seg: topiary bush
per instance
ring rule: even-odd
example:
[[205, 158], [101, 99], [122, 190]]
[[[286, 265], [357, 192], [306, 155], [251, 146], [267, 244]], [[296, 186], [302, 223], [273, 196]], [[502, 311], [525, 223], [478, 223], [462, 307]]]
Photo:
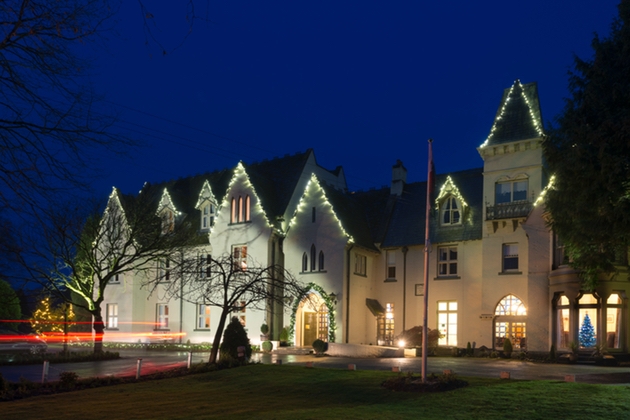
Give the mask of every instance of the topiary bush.
[[513, 351], [513, 347], [511, 342], [509, 338], [505, 338], [503, 345], [503, 351], [506, 357], [509, 358], [510, 358]]
[[267, 340], [262, 343], [262, 350], [267, 353], [271, 352], [273, 349], [273, 344], [271, 341]]
[[[233, 317], [224, 332], [223, 340], [220, 346], [220, 362], [225, 362], [231, 366], [241, 364], [245, 364], [251, 357], [252, 350], [247, 333], [237, 317]], [[238, 352], [240, 347], [242, 351]]]
[[325, 353], [327, 351], [328, 347], [328, 343], [320, 339], [318, 339], [314, 341], [312, 345], [314, 350], [315, 350], [316, 354], [321, 355]]

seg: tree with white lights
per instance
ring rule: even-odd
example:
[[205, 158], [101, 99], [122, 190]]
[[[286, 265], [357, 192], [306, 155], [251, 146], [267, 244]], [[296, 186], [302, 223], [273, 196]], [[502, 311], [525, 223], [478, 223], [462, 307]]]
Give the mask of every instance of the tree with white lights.
[[[236, 252], [218, 257], [206, 256], [199, 258], [196, 254], [188, 259], [187, 263], [180, 265], [185, 274], [173, 277], [169, 283], [161, 283], [161, 286], [166, 288], [166, 294], [171, 297], [180, 298], [191, 303], [207, 305], [221, 309], [218, 325], [215, 331], [209, 363], [216, 363], [222, 335], [231, 314], [243, 308], [265, 310], [277, 303], [283, 306], [286, 298], [304, 298], [306, 288], [292, 276], [290, 272], [280, 266], [270, 266], [257, 264], [240, 247]], [[158, 280], [149, 280], [146, 285], [157, 287]]]
[[590, 61], [575, 57], [574, 69], [569, 78], [570, 98], [566, 100], [566, 106], [550, 136], [544, 143], [544, 150], [551, 173], [555, 175], [555, 180], [547, 195], [546, 204], [551, 216], [551, 226], [563, 241], [572, 265], [580, 270], [586, 289], [592, 289], [597, 285], [600, 274], [614, 272], [616, 265], [627, 266], [630, 237], [630, 133], [630, 26], [630, 1], [624, 0], [618, 5], [619, 15], [613, 24], [609, 38], [601, 39], [596, 35], [592, 43], [594, 55]]
[[46, 240], [43, 245], [33, 250], [26, 261], [32, 262], [28, 267], [31, 279], [37, 282], [59, 299], [68, 302], [69, 291], [75, 296], [73, 305], [92, 314], [95, 337], [94, 352], [101, 352], [104, 329], [102, 306], [105, 291], [109, 284], [120, 281], [126, 276], [139, 276], [156, 269], [160, 261], [170, 260], [174, 272], [182, 271], [180, 255], [196, 243], [196, 229], [188, 223], [180, 223], [172, 232], [164, 233], [162, 221], [156, 213], [155, 198], [143, 192], [134, 197], [122, 195], [119, 191], [113, 190], [104, 213], [100, 211], [98, 206], [92, 207], [88, 216], [79, 212], [81, 207], [65, 203], [48, 210], [49, 224], [36, 233], [44, 236]]

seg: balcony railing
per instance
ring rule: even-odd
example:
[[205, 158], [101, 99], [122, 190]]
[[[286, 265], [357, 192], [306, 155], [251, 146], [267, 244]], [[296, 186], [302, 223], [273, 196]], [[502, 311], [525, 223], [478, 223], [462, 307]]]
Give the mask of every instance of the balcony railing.
[[504, 203], [486, 207], [486, 220], [492, 220], [525, 217], [528, 215], [532, 208], [532, 203], [528, 201], [517, 201], [519, 202]]

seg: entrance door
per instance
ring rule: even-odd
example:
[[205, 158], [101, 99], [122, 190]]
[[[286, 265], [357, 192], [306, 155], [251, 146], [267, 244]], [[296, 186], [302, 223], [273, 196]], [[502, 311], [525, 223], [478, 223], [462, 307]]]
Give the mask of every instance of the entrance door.
[[303, 346], [311, 346], [313, 342], [317, 339], [318, 335], [317, 324], [317, 314], [314, 312], [308, 312], [304, 311], [303, 314], [304, 323], [303, 328]]

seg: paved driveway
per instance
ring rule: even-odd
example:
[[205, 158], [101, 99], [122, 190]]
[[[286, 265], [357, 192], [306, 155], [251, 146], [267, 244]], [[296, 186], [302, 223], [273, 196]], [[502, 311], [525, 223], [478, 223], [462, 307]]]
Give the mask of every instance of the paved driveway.
[[[544, 364], [510, 360], [478, 358], [430, 357], [428, 361], [428, 373], [440, 373], [446, 369], [450, 369], [459, 376], [499, 377], [502, 371], [510, 372], [512, 379], [541, 380], [564, 380], [566, 375], [575, 375], [577, 382], [630, 384], [630, 367], [607, 367], [578, 364]], [[142, 359], [142, 375], [157, 371], [186, 366], [189, 353], [137, 350], [123, 350], [119, 360], [60, 364], [51, 364], [49, 371], [49, 380], [56, 380], [62, 371], [71, 371], [77, 373], [79, 377], [110, 376], [133, 376], [136, 372], [138, 359]], [[368, 358], [316, 357], [312, 355], [253, 354], [253, 361], [267, 364], [277, 363], [280, 359], [282, 364], [304, 365], [308, 362], [312, 362], [315, 368], [319, 367], [347, 369], [349, 364], [355, 364], [358, 370], [365, 369], [391, 371], [393, 367], [399, 367], [402, 372], [421, 373], [421, 358]], [[26, 366], [0, 366], [0, 372], [8, 381], [19, 381], [21, 377], [36, 382], [42, 381], [42, 365], [28, 365]], [[197, 363], [208, 360], [209, 353], [193, 353], [192, 363]]]

